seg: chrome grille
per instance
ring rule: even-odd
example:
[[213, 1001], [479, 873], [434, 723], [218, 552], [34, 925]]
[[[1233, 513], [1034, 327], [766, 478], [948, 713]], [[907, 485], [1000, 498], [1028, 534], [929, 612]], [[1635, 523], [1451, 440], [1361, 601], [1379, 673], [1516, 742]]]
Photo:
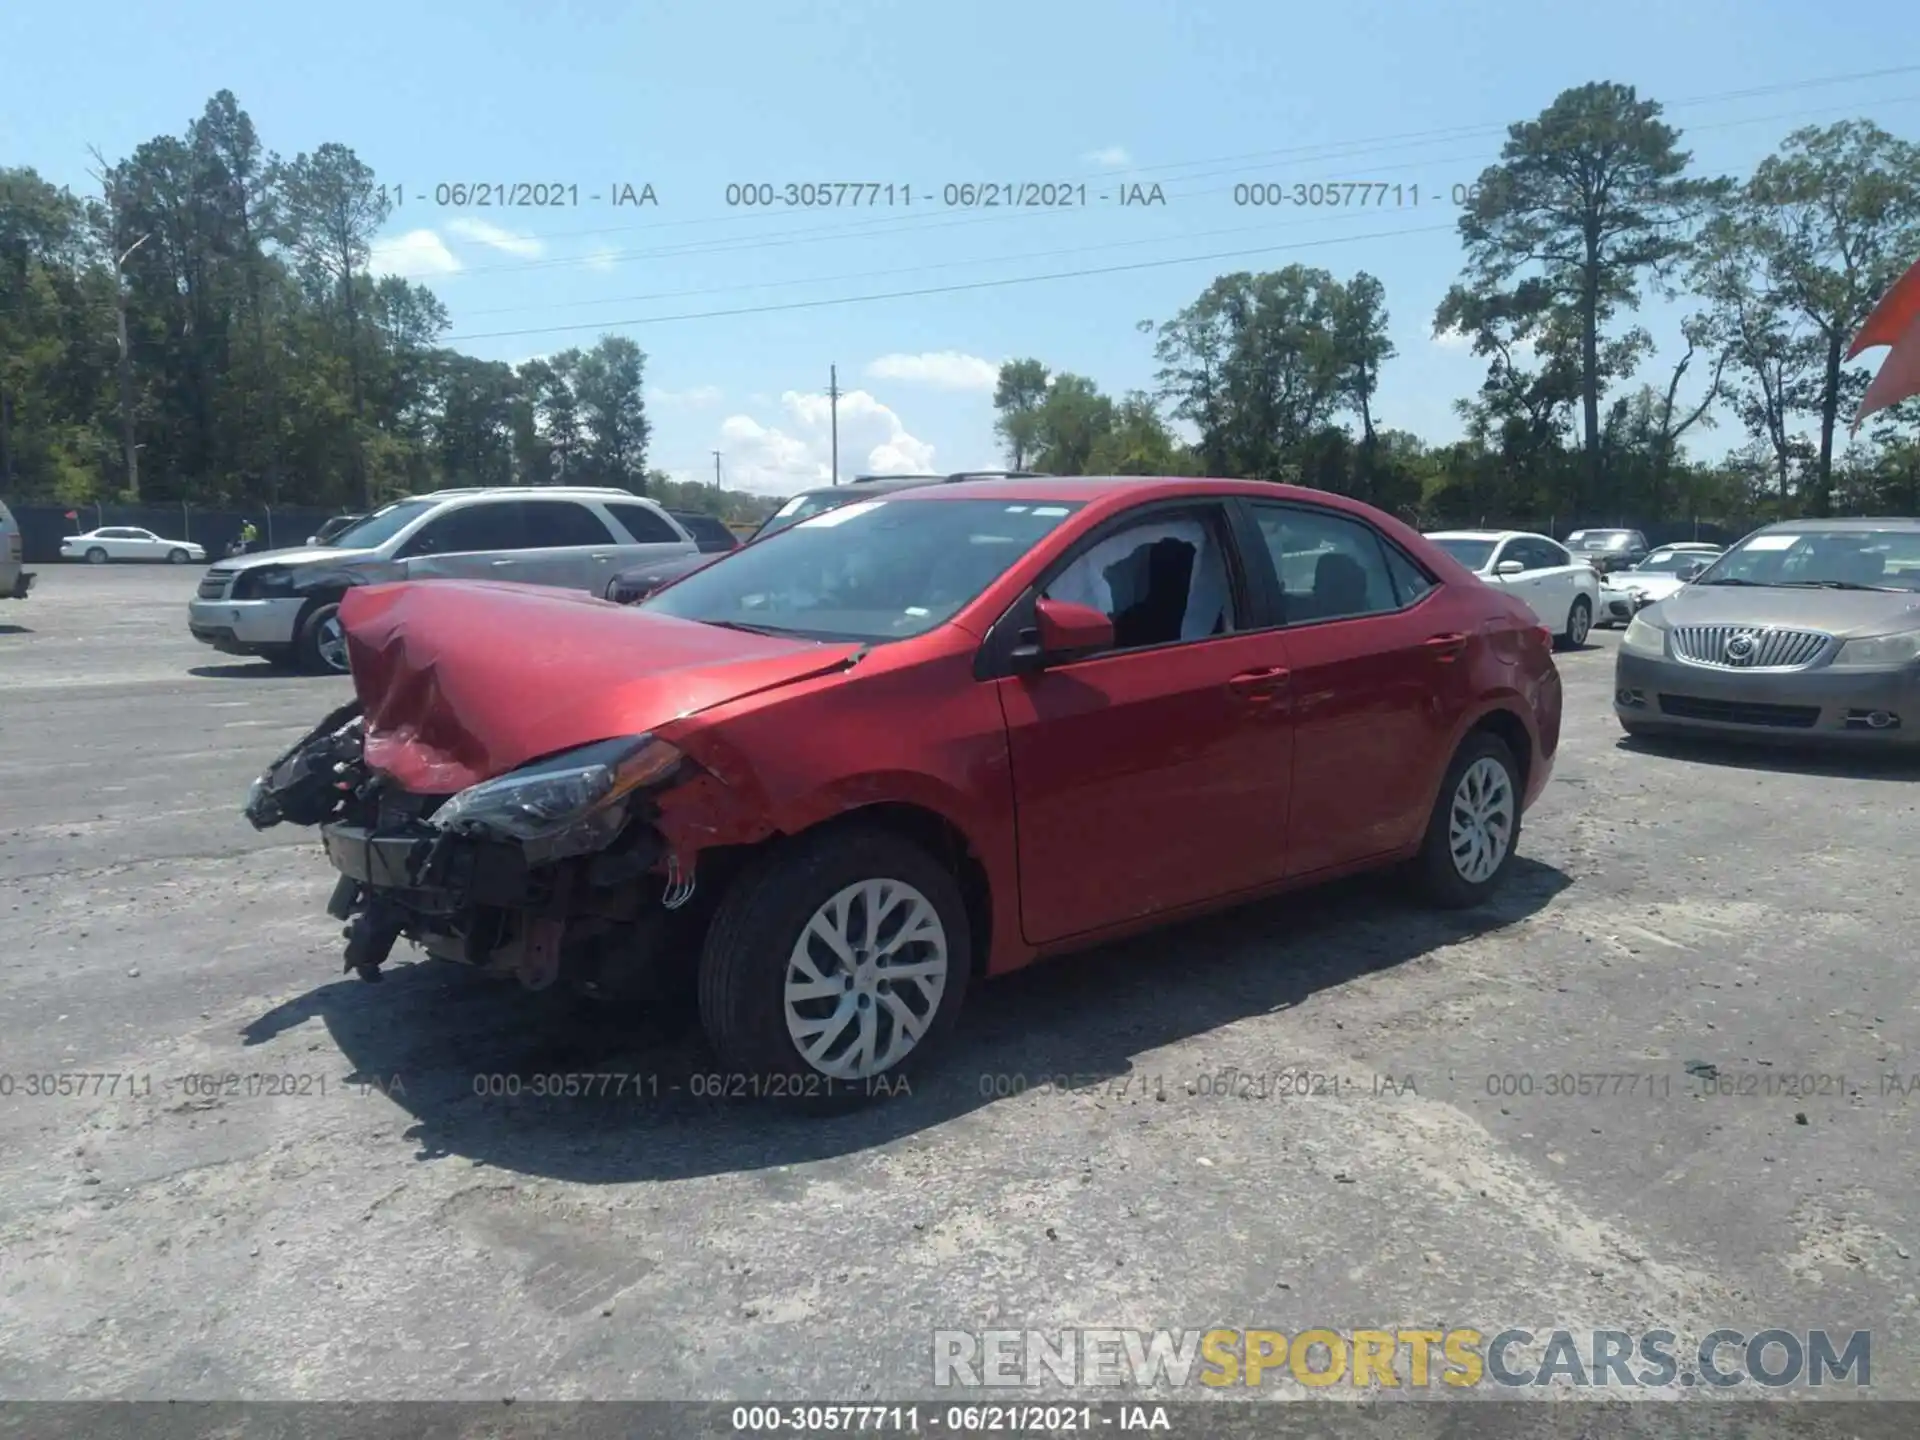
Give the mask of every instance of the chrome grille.
[[1674, 626], [1671, 632], [1674, 658], [1697, 666], [1733, 670], [1800, 670], [1820, 658], [1833, 638], [1823, 632], [1763, 626], [1723, 625]]
[[223, 599], [234, 573], [231, 569], [213, 568], [206, 571], [197, 589], [197, 597], [203, 599]]

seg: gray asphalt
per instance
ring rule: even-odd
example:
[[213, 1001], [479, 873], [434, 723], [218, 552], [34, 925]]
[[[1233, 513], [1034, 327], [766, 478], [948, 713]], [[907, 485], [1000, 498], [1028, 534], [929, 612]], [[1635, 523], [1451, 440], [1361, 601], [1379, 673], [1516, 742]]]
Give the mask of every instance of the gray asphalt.
[[[1261, 906], [1037, 969], [977, 991], [946, 1067], [908, 1098], [820, 1122], [692, 1094], [705, 1057], [696, 1036], [409, 962], [376, 987], [342, 976], [326, 868], [308, 832], [254, 833], [238, 815], [247, 782], [348, 689], [214, 656], [185, 633], [192, 570], [47, 567], [32, 599], [0, 610], [0, 1071], [0, 1383], [6, 1398], [888, 1398], [932, 1395], [932, 1331], [999, 1327], [1476, 1328], [1871, 1329], [1875, 1394], [1912, 1398], [1920, 1159], [1902, 1073], [1920, 1048], [1912, 918], [1918, 769], [1623, 745], [1606, 704], [1616, 633], [1562, 659], [1569, 713], [1555, 780], [1528, 822], [1511, 888], [1485, 915], [1436, 917], [1377, 879]], [[482, 1096], [476, 1076], [630, 1075], [626, 1097]], [[1558, 1074], [1652, 1077], [1583, 1097], [1546, 1093]], [[1294, 1069], [1343, 1079], [1336, 1094], [1288, 1095], [1266, 1077]], [[85, 1094], [29, 1094], [57, 1075], [124, 1077], [72, 1083]], [[1741, 1093], [1701, 1095], [1704, 1064]]]

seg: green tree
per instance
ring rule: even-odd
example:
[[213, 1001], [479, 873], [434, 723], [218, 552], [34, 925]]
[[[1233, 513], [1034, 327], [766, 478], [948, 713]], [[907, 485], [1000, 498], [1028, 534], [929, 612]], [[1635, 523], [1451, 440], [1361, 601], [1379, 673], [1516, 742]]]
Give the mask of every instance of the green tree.
[[645, 454], [650, 432], [643, 399], [644, 353], [628, 337], [606, 336], [580, 357], [574, 370], [573, 387], [586, 440], [586, 458], [597, 483], [644, 491], [646, 480]]
[[[1607, 380], [1628, 375], [1645, 342], [1605, 355], [1603, 329], [1619, 312], [1637, 307], [1644, 276], [1663, 277], [1688, 253], [1689, 227], [1721, 187], [1683, 176], [1691, 156], [1678, 148], [1679, 132], [1660, 120], [1661, 106], [1622, 84], [1593, 83], [1565, 91], [1536, 119], [1511, 126], [1500, 161], [1482, 173], [1459, 223], [1468, 263], [1460, 289], [1518, 322], [1538, 324], [1547, 310], [1570, 318], [1545, 327], [1574, 339], [1584, 436], [1584, 469], [1573, 499], [1577, 510], [1606, 503], [1599, 404]], [[1450, 293], [1440, 311], [1442, 318], [1464, 306]]]
[[1151, 395], [1136, 391], [1125, 395], [1114, 408], [1107, 431], [1095, 438], [1086, 458], [1086, 473], [1132, 475], [1186, 475], [1198, 473], [1193, 462], [1161, 416]]
[[1762, 162], [1740, 198], [1748, 220], [1744, 232], [1755, 247], [1758, 274], [1766, 300], [1804, 326], [1813, 372], [1810, 386], [1791, 395], [1791, 404], [1811, 410], [1819, 434], [1806, 501], [1813, 515], [1830, 513], [1835, 429], [1863, 395], [1869, 374], [1845, 365], [1845, 351], [1875, 303], [1920, 250], [1920, 148], [1865, 121], [1846, 121], [1824, 128], [1804, 128], [1789, 136], [1777, 153]]
[[1006, 361], [1000, 368], [994, 396], [996, 415], [995, 430], [1005, 447], [1010, 468], [1025, 470], [1039, 449], [1038, 414], [1047, 397], [1049, 371], [1037, 359]]

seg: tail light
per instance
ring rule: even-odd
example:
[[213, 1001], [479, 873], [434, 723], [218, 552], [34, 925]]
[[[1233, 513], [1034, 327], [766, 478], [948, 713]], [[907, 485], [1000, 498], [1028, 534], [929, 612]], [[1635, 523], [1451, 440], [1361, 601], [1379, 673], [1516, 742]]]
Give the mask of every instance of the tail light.
[[1536, 625], [1531, 628], [1540, 641], [1546, 648], [1551, 649], [1554, 641], [1554, 633], [1551, 628], [1545, 625]]

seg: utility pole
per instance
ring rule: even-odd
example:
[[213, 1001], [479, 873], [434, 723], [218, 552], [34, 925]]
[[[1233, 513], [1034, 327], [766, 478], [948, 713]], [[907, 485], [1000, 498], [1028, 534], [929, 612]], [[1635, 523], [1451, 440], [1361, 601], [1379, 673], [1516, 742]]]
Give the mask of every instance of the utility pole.
[[[122, 446], [129, 499], [139, 502], [139, 484], [133, 385], [128, 318], [128, 296], [124, 273], [125, 262], [152, 236], [151, 232], [142, 235], [116, 257], [114, 263], [119, 400]], [[112, 254], [121, 215], [118, 184], [113, 171], [98, 150], [92, 152], [101, 167], [94, 175], [101, 187], [105, 210], [102, 238], [107, 241], [107, 253]]]
[[712, 451], [714, 459], [714, 486], [718, 491], [721, 487], [721, 458], [722, 452], [718, 450]]
[[830, 385], [829, 389], [832, 444], [832, 485], [838, 485], [837, 405], [840, 394], [837, 385], [837, 365], [830, 365]]

